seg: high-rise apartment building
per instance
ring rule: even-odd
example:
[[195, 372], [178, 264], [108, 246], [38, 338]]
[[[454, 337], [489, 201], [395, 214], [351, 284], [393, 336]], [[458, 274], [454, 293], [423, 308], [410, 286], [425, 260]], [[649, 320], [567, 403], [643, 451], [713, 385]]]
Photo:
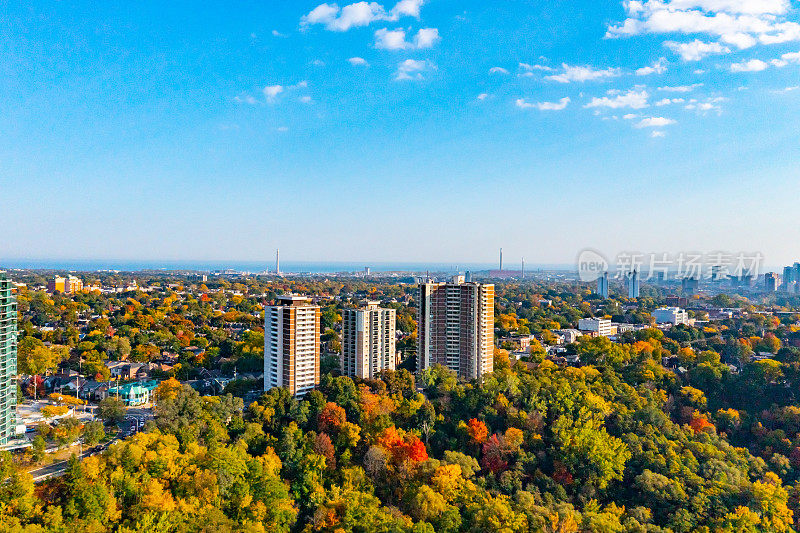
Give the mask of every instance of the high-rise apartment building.
[[597, 280], [597, 294], [604, 298], [608, 298], [609, 291], [608, 290], [608, 285], [609, 281], [608, 272], [604, 272]]
[[778, 275], [777, 273], [770, 272], [766, 273], [764, 279], [765, 283], [764, 287], [766, 292], [776, 292], [778, 288], [779, 284]]
[[682, 290], [685, 295], [693, 295], [697, 293], [699, 289], [699, 280], [694, 277], [685, 277], [681, 279], [681, 286]]
[[800, 292], [800, 262], [794, 262], [792, 269], [792, 280], [795, 282], [794, 285], [795, 292]]
[[793, 276], [793, 269], [790, 265], [783, 268], [782, 288], [785, 292], [789, 292], [791, 288], [794, 281]]
[[16, 300], [12, 292], [12, 282], [0, 271], [0, 445], [6, 444], [15, 435], [16, 425], [16, 402], [17, 386], [16, 382], [17, 370], [17, 313]]
[[342, 375], [367, 379], [373, 379], [381, 370], [394, 370], [396, 357], [396, 311], [392, 309], [379, 307], [379, 302], [370, 301], [362, 308], [345, 308], [342, 313], [342, 346], [341, 367]]
[[640, 287], [639, 274], [635, 269], [627, 275], [628, 298], [638, 298], [640, 294]]
[[278, 297], [278, 304], [265, 307], [265, 316], [264, 390], [269, 390], [275, 387], [286, 387], [293, 396], [302, 396], [319, 385], [320, 375], [320, 307], [310, 303], [308, 297], [285, 295]]
[[449, 367], [462, 379], [480, 379], [493, 370], [494, 337], [494, 285], [474, 282], [465, 282], [464, 276], [455, 276], [451, 282], [433, 282], [429, 280], [419, 284], [418, 333], [417, 368], [418, 372], [437, 364]]

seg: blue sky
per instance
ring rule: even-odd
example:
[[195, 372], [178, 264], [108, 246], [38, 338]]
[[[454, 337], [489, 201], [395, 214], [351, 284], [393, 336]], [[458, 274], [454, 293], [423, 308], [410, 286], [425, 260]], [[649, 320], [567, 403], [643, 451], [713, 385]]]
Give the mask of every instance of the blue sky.
[[800, 172], [800, 2], [786, 0], [510, 1], [497, 2], [432, 0], [358, 4], [260, 0], [255, 2], [7, 3], [0, 7], [0, 166], [0, 258], [69, 258], [270, 261], [277, 246], [289, 260], [478, 262], [494, 260], [501, 245], [510, 259], [523, 256], [531, 263], [566, 263], [586, 246], [607, 252], [761, 251], [772, 266], [800, 258], [796, 193]]

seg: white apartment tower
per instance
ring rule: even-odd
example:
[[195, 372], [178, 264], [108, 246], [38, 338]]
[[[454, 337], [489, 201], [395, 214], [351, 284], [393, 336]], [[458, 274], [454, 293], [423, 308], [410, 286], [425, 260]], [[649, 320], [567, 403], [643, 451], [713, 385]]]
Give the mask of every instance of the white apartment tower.
[[286, 295], [278, 297], [279, 304], [265, 307], [265, 318], [264, 389], [269, 390], [275, 387], [285, 387], [295, 396], [302, 396], [319, 385], [320, 375], [320, 307], [311, 304], [308, 298], [299, 296]]
[[455, 276], [450, 283], [424, 281], [419, 287], [417, 372], [438, 364], [449, 367], [462, 379], [480, 379], [493, 370], [494, 337], [494, 285], [474, 282], [465, 282], [464, 276]]
[[342, 375], [367, 379], [373, 379], [381, 370], [394, 370], [396, 355], [396, 311], [392, 309], [379, 307], [379, 302], [370, 301], [362, 308], [344, 308], [342, 315], [342, 348], [341, 367]]

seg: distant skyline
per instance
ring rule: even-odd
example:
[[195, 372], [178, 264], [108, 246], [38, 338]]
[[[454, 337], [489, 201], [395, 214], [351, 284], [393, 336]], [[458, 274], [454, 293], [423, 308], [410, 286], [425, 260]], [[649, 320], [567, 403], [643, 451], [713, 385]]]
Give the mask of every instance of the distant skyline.
[[509, 1], [505, 2], [413, 0], [361, 3], [280, 2], [263, 0], [237, 3], [143, 2], [128, 4], [47, 1], [0, 6], [0, 135], [0, 266], [24, 260], [61, 260], [273, 262], [276, 247], [286, 259], [298, 262], [493, 264], [502, 245], [506, 264], [572, 264], [581, 248], [592, 247], [612, 256], [618, 252], [761, 251], [769, 269], [800, 259], [795, 192], [800, 178], [800, 2], [784, 0]]

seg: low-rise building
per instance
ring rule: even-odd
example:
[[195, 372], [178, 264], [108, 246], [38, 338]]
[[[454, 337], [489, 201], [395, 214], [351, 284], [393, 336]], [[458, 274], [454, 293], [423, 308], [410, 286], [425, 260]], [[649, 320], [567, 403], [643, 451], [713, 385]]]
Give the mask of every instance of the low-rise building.
[[573, 343], [577, 341], [578, 337], [582, 336], [582, 332], [577, 329], [562, 329], [553, 331], [553, 333], [559, 336], [563, 339], [562, 342], [564, 344], [569, 344]]
[[675, 325], [682, 324], [688, 324], [689, 320], [687, 312], [679, 307], [662, 307], [664, 308], [659, 308], [653, 311], [652, 315], [656, 322], [657, 323], [662, 324], [667, 323]]
[[508, 344], [520, 351], [524, 351], [529, 349], [531, 345], [532, 335], [510, 335], [510, 336], [498, 338], [498, 342], [500, 346]]
[[64, 294], [73, 294], [82, 291], [84, 287], [83, 285], [83, 281], [75, 276], [70, 275], [66, 277], [56, 276], [48, 282], [47, 290], [51, 292], [60, 292]]
[[152, 380], [150, 381], [129, 383], [124, 385], [118, 385], [114, 386], [109, 389], [109, 395], [118, 396], [128, 406], [136, 406], [145, 404], [149, 402], [152, 394], [159, 384], [158, 381]]
[[588, 332], [597, 334], [599, 336], [609, 336], [614, 334], [614, 329], [611, 324], [611, 320], [603, 318], [584, 318], [579, 320], [578, 329], [582, 332]]
[[106, 364], [112, 378], [125, 380], [140, 379], [145, 378], [149, 376], [149, 365], [144, 363], [140, 363], [125, 361], [109, 361]]

